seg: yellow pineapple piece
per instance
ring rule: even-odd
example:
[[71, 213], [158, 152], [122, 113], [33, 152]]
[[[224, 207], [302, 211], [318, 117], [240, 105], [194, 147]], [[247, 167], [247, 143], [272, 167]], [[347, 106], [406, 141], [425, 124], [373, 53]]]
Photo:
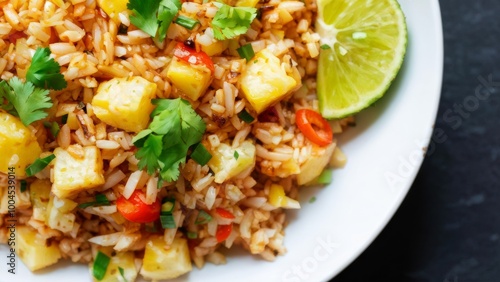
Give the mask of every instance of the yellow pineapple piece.
[[32, 217], [37, 220], [42, 221], [46, 221], [47, 207], [50, 198], [50, 194], [52, 183], [48, 180], [44, 179], [44, 180], [37, 179], [32, 183], [30, 185], [29, 190], [33, 208], [33, 213]]
[[68, 199], [60, 199], [53, 195], [50, 195], [50, 199], [47, 205], [46, 211], [46, 217], [45, 222], [50, 228], [58, 230], [64, 233], [68, 233], [73, 229], [76, 217], [72, 212], [75, 207], [76, 209], [77, 203]]
[[127, 11], [127, 6], [128, 0], [97, 0], [97, 3], [100, 8], [111, 18], [119, 25], [120, 21], [118, 14], [122, 12]]
[[212, 79], [212, 74], [210, 70], [205, 67], [194, 66], [175, 57], [171, 61], [169, 68], [167, 72], [167, 76], [170, 80], [174, 86], [181, 90], [187, 96], [192, 100], [195, 101], [204, 93], [210, 84]]
[[280, 59], [278, 58], [268, 50], [264, 49], [256, 54], [253, 59], [248, 62], [246, 68], [242, 73], [240, 79], [241, 88], [246, 98], [250, 103], [256, 112], [260, 113], [273, 104], [279, 101], [291, 91], [297, 84], [297, 83], [293, 77], [287, 75], [286, 71], [282, 68]]
[[215, 175], [214, 181], [217, 183], [222, 183], [226, 180], [237, 175], [250, 167], [254, 166], [256, 153], [255, 145], [249, 141], [243, 141], [238, 148], [232, 148], [229, 144], [222, 143], [217, 147], [211, 150], [212, 157], [208, 163], [209, 167], [214, 171]]
[[61, 257], [61, 255], [58, 247], [55, 243], [47, 245], [45, 240], [41, 238], [37, 235], [37, 231], [27, 226], [18, 226], [16, 229], [16, 252], [25, 265], [32, 271], [35, 271], [46, 267], [56, 263]]
[[217, 56], [221, 54], [224, 50], [228, 48], [229, 44], [229, 40], [224, 40], [222, 41], [217, 41], [209, 45], [201, 45], [201, 50], [207, 54], [209, 56]]
[[114, 78], [108, 81], [101, 83], [93, 99], [92, 104], [94, 112], [98, 118], [108, 124], [130, 132], [139, 132], [147, 127], [150, 119], [150, 115], [154, 108], [151, 102], [156, 96], [156, 84], [150, 82], [143, 78], [135, 76], [128, 78]]
[[257, 4], [260, 1], [258, 0], [238, 0], [235, 6], [240, 7], [249, 7], [254, 8]]
[[78, 193], [83, 190], [89, 189], [104, 184], [105, 180], [103, 174], [103, 162], [100, 151], [97, 147], [93, 146], [82, 147], [76, 144], [68, 147], [67, 149], [57, 148], [53, 151], [56, 157], [54, 168], [54, 182], [52, 187], [52, 191], [58, 198], [67, 198], [75, 196]]
[[36, 137], [32, 133], [19, 119], [7, 113], [0, 111], [0, 172], [7, 174], [12, 166], [16, 176], [21, 177], [25, 177], [25, 168], [36, 160], [40, 155], [42, 151]]
[[269, 192], [269, 203], [274, 206], [279, 208], [280, 207], [288, 209], [299, 209], [301, 204], [297, 201], [286, 196], [285, 192], [284, 191], [284, 187], [278, 184], [271, 184], [271, 186]]
[[[131, 281], [135, 281], [138, 273], [137, 269], [136, 269], [134, 260], [135, 260], [134, 252], [119, 252], [115, 255], [111, 257], [112, 249], [107, 251], [105, 247], [100, 250], [110, 258], [110, 262], [106, 270], [106, 273], [102, 280], [97, 280], [94, 276], [93, 279], [94, 282], [114, 282]], [[123, 278], [120, 272], [119, 268], [121, 268], [123, 272]], [[90, 267], [92, 272], [93, 265], [91, 263]]]
[[310, 158], [303, 164], [302, 164], [300, 169], [301, 171], [297, 176], [297, 183], [300, 185], [308, 184], [315, 179], [322, 173], [324, 169], [328, 164], [336, 147], [336, 143], [335, 142], [325, 147], [314, 146]]
[[171, 246], [167, 249], [163, 236], [151, 236], [146, 245], [142, 268], [141, 268], [140, 272], [142, 276], [147, 279], [158, 280], [163, 280], [175, 278], [191, 271], [192, 267], [187, 240], [182, 238], [175, 238]]

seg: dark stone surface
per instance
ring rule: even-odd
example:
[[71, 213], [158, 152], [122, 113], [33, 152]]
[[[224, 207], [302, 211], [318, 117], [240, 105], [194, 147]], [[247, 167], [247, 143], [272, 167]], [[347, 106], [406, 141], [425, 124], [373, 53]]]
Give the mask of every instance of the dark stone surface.
[[[483, 282], [500, 281], [500, 189], [498, 184], [500, 176], [500, 2], [496, 0], [440, 0], [443, 20], [445, 51], [444, 79], [441, 102], [436, 127], [444, 131], [444, 142], [437, 143], [433, 153], [427, 156], [412, 188], [399, 210], [384, 230], [365, 252], [352, 264], [332, 281], [336, 282], [357, 281], [412, 281], [453, 282], [478, 281]], [[489, 78], [494, 82], [488, 93], [480, 80]], [[480, 101], [475, 97], [490, 94], [489, 98]], [[478, 86], [482, 92], [476, 93]]]

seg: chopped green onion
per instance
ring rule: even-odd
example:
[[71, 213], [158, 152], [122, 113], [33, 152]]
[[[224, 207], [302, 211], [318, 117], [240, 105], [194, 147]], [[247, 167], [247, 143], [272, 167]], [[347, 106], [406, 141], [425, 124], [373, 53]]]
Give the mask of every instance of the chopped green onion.
[[317, 183], [320, 184], [327, 184], [331, 183], [332, 178], [332, 174], [333, 174], [331, 169], [325, 169], [320, 175], [317, 179]]
[[106, 196], [103, 194], [96, 194], [95, 198], [96, 200], [92, 202], [83, 203], [79, 205], [78, 204], [78, 208], [83, 209], [92, 206], [94, 206], [109, 205], [110, 203]]
[[110, 262], [110, 257], [100, 251], [99, 250], [93, 264], [93, 276], [99, 281], [103, 279], [106, 273], [108, 266]]
[[234, 157], [237, 161], [239, 157], [239, 154], [235, 149], [234, 153]]
[[28, 177], [32, 176], [41, 171], [47, 166], [48, 166], [53, 159], [55, 159], [55, 155], [53, 154], [50, 155], [44, 158], [39, 158], [35, 160], [35, 162], [28, 166], [25, 170], [26, 174]]
[[61, 117], [61, 122], [62, 124], [66, 124], [67, 123], [68, 115], [69, 114], [66, 114]]
[[27, 181], [25, 180], [21, 180], [20, 183], [21, 187], [20, 185], [20, 192], [25, 192], [27, 187]]
[[43, 123], [44, 127], [50, 129], [50, 131], [53, 137], [56, 138], [60, 130], [59, 124], [57, 122], [53, 122], [51, 123], [46, 121], [46, 122]]
[[175, 206], [175, 199], [173, 198], [164, 198], [162, 201], [161, 209], [161, 213], [162, 215], [166, 215], [171, 214]]
[[331, 48], [329, 45], [325, 44], [321, 45], [320, 48], [324, 50], [328, 49], [332, 49]]
[[246, 60], [247, 62], [251, 60], [254, 56], [255, 54], [252, 46], [249, 42], [249, 44], [244, 45], [237, 49], [237, 51], [241, 58], [247, 59]]
[[196, 239], [198, 236], [196, 232], [187, 232], [187, 237], [190, 239]]
[[176, 18], [175, 23], [190, 30], [191, 30], [200, 22], [197, 20], [195, 20], [191, 18], [180, 15]]
[[127, 282], [127, 280], [124, 274], [124, 269], [122, 267], [118, 267], [119, 272], [124, 281]]
[[313, 197], [309, 199], [309, 203], [314, 203], [316, 201], [316, 197], [313, 196]]
[[200, 210], [195, 221], [196, 226], [197, 225], [201, 224], [205, 224], [211, 221], [212, 219], [212, 218], [208, 213], [203, 210]]
[[246, 110], [242, 110], [238, 115], [238, 117], [246, 123], [251, 123], [256, 119], [251, 115], [246, 111]]
[[162, 214], [161, 216], [160, 214], [160, 220], [163, 228], [165, 229], [169, 229], [176, 228], [176, 224], [172, 214], [168, 214], [166, 215]]
[[207, 164], [210, 160], [212, 157], [212, 156], [202, 143], [199, 143], [195, 148], [191, 154], [191, 158], [199, 164], [203, 166]]
[[149, 222], [151, 223], [146, 223], [145, 226], [145, 231], [151, 233], [155, 233], [159, 230], [158, 229], [155, 222]]

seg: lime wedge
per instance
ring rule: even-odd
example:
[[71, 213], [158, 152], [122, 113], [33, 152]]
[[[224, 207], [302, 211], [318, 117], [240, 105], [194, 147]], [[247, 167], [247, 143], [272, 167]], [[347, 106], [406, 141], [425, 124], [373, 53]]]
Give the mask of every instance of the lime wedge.
[[316, 23], [316, 31], [321, 35], [321, 47], [317, 77], [317, 91], [321, 113], [326, 118], [340, 118], [354, 114], [367, 107], [383, 96], [400, 69], [406, 52], [407, 38], [407, 32], [404, 14], [396, 0], [318, 0], [318, 17]]

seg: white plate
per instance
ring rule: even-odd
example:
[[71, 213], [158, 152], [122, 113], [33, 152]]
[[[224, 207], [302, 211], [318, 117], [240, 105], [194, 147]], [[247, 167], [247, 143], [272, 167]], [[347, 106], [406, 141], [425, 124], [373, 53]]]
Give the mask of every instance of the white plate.
[[[334, 179], [329, 187], [318, 189], [305, 189], [301, 197], [303, 209], [290, 215], [291, 223], [287, 228], [285, 243], [289, 253], [270, 263], [242, 254], [234, 254], [229, 257], [228, 264], [221, 266], [208, 265], [183, 277], [183, 281], [221, 282], [226, 281], [277, 281], [288, 282], [311, 281], [325, 281], [337, 274], [350, 263], [372, 242], [395, 212], [411, 185], [423, 159], [424, 150], [430, 137], [438, 106], [441, 87], [443, 56], [441, 21], [438, 0], [400, 0], [401, 5], [407, 17], [409, 32], [409, 47], [404, 67], [396, 82], [386, 96], [374, 106], [360, 114], [357, 120], [357, 126], [340, 137], [340, 143], [349, 159], [346, 169], [334, 171]], [[44, 281], [48, 282], [61, 281], [82, 282], [91, 280], [87, 266], [67, 264], [33, 275], [21, 263], [17, 263], [16, 275], [8, 274], [5, 263], [7, 250], [4, 245], [0, 248], [1, 266], [0, 281]], [[318, 199], [312, 204], [307, 202], [313, 195]]]

